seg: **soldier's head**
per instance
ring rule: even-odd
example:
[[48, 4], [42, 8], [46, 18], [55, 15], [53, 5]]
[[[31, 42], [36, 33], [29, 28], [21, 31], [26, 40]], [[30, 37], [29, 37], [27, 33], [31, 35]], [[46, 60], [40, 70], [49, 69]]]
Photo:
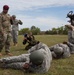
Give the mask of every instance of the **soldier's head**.
[[37, 65], [37, 66], [42, 64], [44, 59], [44, 55], [40, 50], [42, 49], [38, 50], [37, 50], [31, 53], [30, 56], [30, 62], [35, 65]]
[[8, 12], [9, 8], [9, 6], [8, 5], [4, 5], [3, 8], [3, 12], [6, 13]]
[[61, 47], [58, 47], [54, 48], [54, 51], [56, 55], [61, 56], [64, 52], [63, 48]]
[[24, 37], [27, 37], [29, 35], [26, 33], [25, 32]]
[[12, 15], [12, 18], [15, 19], [17, 17], [14, 15]]

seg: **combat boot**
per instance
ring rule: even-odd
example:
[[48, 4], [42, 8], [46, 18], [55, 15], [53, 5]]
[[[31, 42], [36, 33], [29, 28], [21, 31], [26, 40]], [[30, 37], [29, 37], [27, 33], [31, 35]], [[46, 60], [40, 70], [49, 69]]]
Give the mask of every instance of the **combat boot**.
[[13, 54], [11, 53], [6, 53], [6, 55], [13, 56]]
[[2, 56], [1, 52], [0, 55], [1, 56]]

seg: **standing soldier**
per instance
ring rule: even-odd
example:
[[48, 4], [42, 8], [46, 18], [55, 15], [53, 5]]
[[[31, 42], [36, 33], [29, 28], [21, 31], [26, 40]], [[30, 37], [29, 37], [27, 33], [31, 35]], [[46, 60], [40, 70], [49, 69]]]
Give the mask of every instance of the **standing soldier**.
[[14, 46], [17, 46], [18, 40], [18, 34], [19, 26], [18, 28], [19, 24], [22, 25], [22, 21], [21, 20], [17, 20], [15, 15], [12, 15], [12, 34]]
[[73, 44], [74, 44], [74, 26], [70, 25], [65, 25], [68, 29], [68, 41]]
[[70, 11], [67, 15], [68, 18], [70, 18], [70, 21], [67, 21], [71, 23], [70, 24], [69, 26], [68, 24], [64, 26], [68, 28], [68, 41], [73, 44], [74, 44], [74, 16], [73, 11]]
[[7, 14], [9, 9], [9, 6], [8, 5], [4, 5], [3, 8], [3, 10], [0, 14], [0, 57], [2, 55], [1, 52], [4, 46], [5, 46], [5, 50], [6, 54], [11, 55], [13, 55], [10, 53], [10, 49], [11, 35], [11, 24], [10, 20], [11, 18], [9, 14]]

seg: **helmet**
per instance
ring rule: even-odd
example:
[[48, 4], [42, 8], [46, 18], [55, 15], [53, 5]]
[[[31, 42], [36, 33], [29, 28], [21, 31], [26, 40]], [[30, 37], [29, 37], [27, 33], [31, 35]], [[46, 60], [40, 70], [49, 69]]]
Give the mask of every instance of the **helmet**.
[[62, 47], [57, 47], [53, 49], [55, 50], [54, 51], [56, 55], [60, 55], [64, 53], [62, 52], [64, 52]]
[[40, 50], [37, 50], [31, 53], [30, 56], [30, 62], [32, 62], [32, 64], [37, 65], [41, 65], [43, 63], [44, 57], [43, 53], [41, 52], [41, 48]]
[[25, 32], [24, 37], [27, 37], [28, 34], [26, 33]]
[[4, 10], [8, 10], [9, 8], [9, 6], [8, 5], [4, 5], [3, 8]]
[[15, 14], [14, 16], [13, 14], [12, 17], [16, 18]]

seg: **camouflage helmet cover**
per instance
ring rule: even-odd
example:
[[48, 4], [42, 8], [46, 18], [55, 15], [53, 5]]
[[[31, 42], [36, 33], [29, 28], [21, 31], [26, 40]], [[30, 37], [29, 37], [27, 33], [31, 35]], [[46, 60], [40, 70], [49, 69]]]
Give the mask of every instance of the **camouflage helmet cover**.
[[12, 17], [16, 18], [15, 14], [14, 16], [13, 14]]
[[62, 47], [58, 47], [54, 48], [54, 50], [55, 54], [60, 55], [64, 52]]

